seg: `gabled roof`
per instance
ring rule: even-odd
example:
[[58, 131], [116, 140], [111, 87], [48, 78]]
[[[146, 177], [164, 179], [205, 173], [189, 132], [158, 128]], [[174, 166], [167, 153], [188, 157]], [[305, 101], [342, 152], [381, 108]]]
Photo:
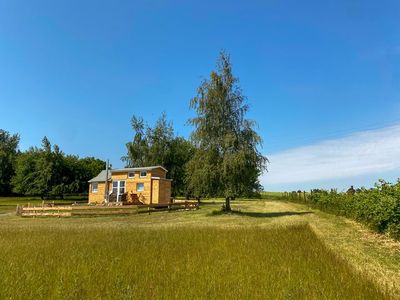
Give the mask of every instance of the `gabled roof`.
[[116, 172], [135, 171], [149, 171], [160, 168], [167, 172], [169, 171], [162, 166], [150, 166], [148, 167], [140, 167], [128, 168], [112, 169], [111, 171], [112, 173]]
[[[109, 170], [108, 176], [108, 180], [111, 180], [111, 175], [112, 173], [125, 172], [144, 171], [149, 171], [160, 168], [167, 172], [169, 172], [164, 167], [160, 166], [152, 166], [148, 167], [143, 167], [127, 168], [113, 169]], [[89, 183], [94, 182], [105, 182], [106, 180], [106, 170], [102, 170], [97, 176], [93, 178], [88, 181]]]
[[[97, 176], [93, 178], [88, 181], [89, 183], [94, 182], [105, 182], [106, 180], [106, 170], [102, 170]], [[108, 180], [111, 180], [111, 172], [109, 172], [108, 176]]]

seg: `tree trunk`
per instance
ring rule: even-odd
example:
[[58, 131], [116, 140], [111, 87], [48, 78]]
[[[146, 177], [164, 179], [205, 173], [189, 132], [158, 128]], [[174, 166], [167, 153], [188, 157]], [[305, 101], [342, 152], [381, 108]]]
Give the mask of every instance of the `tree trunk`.
[[226, 197], [225, 207], [225, 211], [229, 212], [231, 211], [231, 207], [230, 200], [231, 202], [231, 197]]

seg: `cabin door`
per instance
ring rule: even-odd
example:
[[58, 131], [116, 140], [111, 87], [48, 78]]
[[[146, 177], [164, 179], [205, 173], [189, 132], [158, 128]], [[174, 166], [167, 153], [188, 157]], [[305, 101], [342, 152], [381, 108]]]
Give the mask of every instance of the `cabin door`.
[[121, 197], [125, 192], [125, 181], [113, 181], [113, 191], [112, 191], [117, 197], [117, 202], [120, 202], [121, 198]]

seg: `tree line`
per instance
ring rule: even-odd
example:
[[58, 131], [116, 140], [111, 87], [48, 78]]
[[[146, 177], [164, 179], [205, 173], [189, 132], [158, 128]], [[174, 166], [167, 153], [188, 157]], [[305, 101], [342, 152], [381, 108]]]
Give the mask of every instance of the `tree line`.
[[101, 170], [105, 168], [105, 162], [93, 157], [80, 158], [75, 155], [67, 155], [61, 151], [58, 145], [52, 145], [46, 136], [43, 138], [41, 147], [31, 147], [25, 151], [20, 151], [18, 148], [20, 137], [18, 134], [12, 134], [0, 128], [0, 196], [16, 194], [20, 195], [48, 197], [53, 198], [57, 197], [62, 198], [66, 194], [72, 194], [87, 193], [88, 189], [88, 185], [87, 181], [98, 174]]
[[[196, 115], [187, 122], [194, 128], [188, 139], [175, 134], [172, 123], [163, 113], [153, 126], [149, 126], [142, 117], [132, 116], [133, 139], [126, 144], [127, 154], [121, 158], [127, 167], [139, 167], [155, 165], [161, 165], [168, 169], [168, 177], [173, 179], [172, 194], [198, 198], [213, 197], [222, 197], [226, 198], [225, 209], [230, 211], [230, 201], [241, 196], [251, 197], [259, 194], [262, 188], [258, 178], [266, 169], [268, 159], [261, 154], [259, 149], [262, 144], [261, 138], [255, 130], [256, 122], [245, 118], [249, 108], [246, 97], [242, 93], [238, 83], [238, 78], [233, 75], [231, 62], [228, 54], [221, 52], [217, 61], [216, 70], [212, 71], [209, 78], [202, 81], [195, 96], [190, 101], [189, 105]], [[92, 157], [86, 158], [64, 154], [56, 144], [52, 146], [49, 140], [44, 137], [40, 148], [33, 147], [23, 152], [18, 151], [19, 135], [0, 130], [0, 194], [4, 195], [12, 192], [25, 195], [60, 196], [66, 193], [82, 193], [88, 190], [87, 181], [105, 168], [105, 162]]]

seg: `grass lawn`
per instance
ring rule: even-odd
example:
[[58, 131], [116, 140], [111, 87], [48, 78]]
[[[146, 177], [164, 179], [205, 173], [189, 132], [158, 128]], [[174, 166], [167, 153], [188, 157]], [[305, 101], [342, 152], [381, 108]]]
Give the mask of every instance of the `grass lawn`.
[[57, 298], [78, 299], [118, 298], [137, 299], [170, 298], [186, 299], [197, 298], [328, 299], [396, 299], [400, 296], [398, 281], [400, 277], [400, 245], [387, 238], [375, 235], [356, 223], [310, 209], [302, 205], [270, 200], [254, 201], [234, 201], [233, 207], [241, 212], [228, 215], [216, 212], [221, 205], [219, 201], [205, 201], [198, 211], [180, 212], [161, 212], [139, 215], [109, 217], [56, 219], [50, 218], [22, 218], [14, 216], [14, 208], [4, 209], [0, 219], [0, 298], [23, 299]]
[[[27, 205], [28, 203], [32, 205], [39, 205], [44, 201], [39, 197], [0, 197], [0, 214], [4, 213], [8, 213], [16, 208], [16, 205], [20, 204], [21, 205]], [[68, 205], [73, 203], [76, 202], [80, 203], [87, 202], [87, 200], [82, 200], [82, 197], [78, 196], [78, 197], [71, 196], [63, 200], [44, 200], [45, 203], [50, 203], [63, 204]]]

